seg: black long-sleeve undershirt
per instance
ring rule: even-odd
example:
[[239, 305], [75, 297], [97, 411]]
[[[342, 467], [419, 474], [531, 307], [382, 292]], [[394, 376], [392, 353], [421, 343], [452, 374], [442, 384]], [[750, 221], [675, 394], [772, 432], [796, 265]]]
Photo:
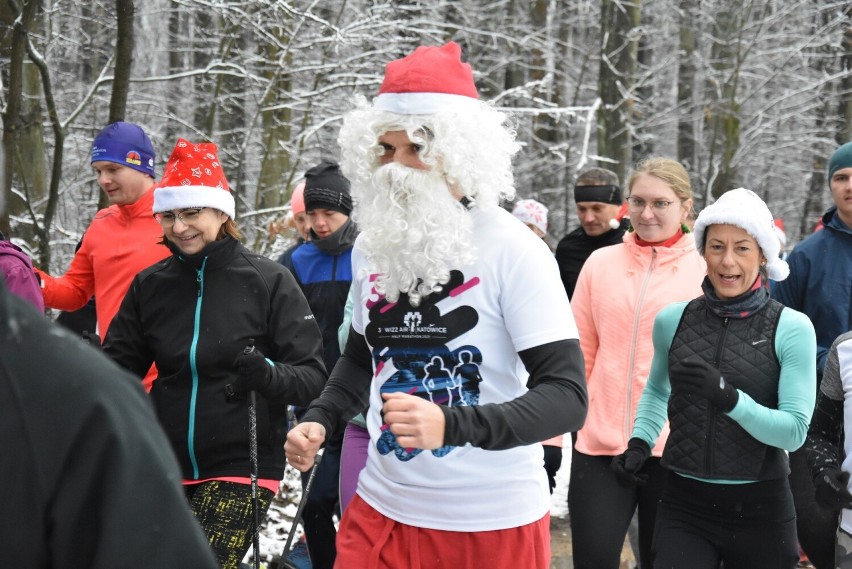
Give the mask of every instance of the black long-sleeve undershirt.
[[843, 430], [843, 400], [833, 400], [823, 392], [819, 392], [814, 412], [804, 448], [806, 459], [815, 479], [825, 470], [841, 468], [841, 454]]
[[[446, 420], [444, 444], [459, 446], [469, 443], [474, 446], [491, 450], [501, 450], [542, 441], [562, 433], [579, 430], [585, 420], [588, 404], [584, 373], [584, 363], [578, 340], [561, 340], [521, 351], [519, 355], [530, 375], [528, 392], [512, 401], [474, 406], [441, 407]], [[312, 403], [302, 421], [316, 421], [324, 426], [328, 437], [365, 407], [369, 399], [369, 389], [373, 374], [370, 352], [364, 336], [350, 329], [348, 342], [320, 397]]]

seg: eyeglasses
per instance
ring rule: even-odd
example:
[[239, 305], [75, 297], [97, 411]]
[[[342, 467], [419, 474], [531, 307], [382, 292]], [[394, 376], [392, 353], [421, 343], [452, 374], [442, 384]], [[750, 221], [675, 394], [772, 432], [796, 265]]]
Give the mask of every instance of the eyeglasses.
[[193, 223], [198, 220], [201, 211], [208, 208], [202, 207], [200, 208], [191, 208], [185, 209], [176, 214], [172, 212], [159, 212], [154, 214], [155, 219], [162, 227], [171, 227], [175, 225], [176, 220], [180, 220], [183, 224], [188, 225]]
[[657, 213], [663, 213], [676, 201], [656, 200], [648, 202], [641, 198], [630, 196], [627, 199], [629, 209], [634, 212], [642, 212], [649, 204], [653, 211]]

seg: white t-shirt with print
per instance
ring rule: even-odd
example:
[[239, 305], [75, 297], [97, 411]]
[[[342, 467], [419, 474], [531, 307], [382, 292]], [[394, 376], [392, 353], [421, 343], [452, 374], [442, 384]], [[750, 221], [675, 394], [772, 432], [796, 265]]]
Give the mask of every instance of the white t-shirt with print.
[[352, 323], [355, 331], [364, 335], [372, 351], [374, 371], [367, 422], [371, 438], [367, 465], [359, 477], [358, 494], [375, 509], [391, 519], [411, 526], [452, 531], [485, 531], [522, 526], [541, 519], [551, 507], [541, 444], [491, 452], [469, 445], [428, 451], [401, 448], [381, 420], [381, 392], [404, 391], [443, 405], [474, 405], [509, 401], [525, 393], [528, 374], [516, 352], [556, 341], [577, 338], [577, 330], [554, 258], [542, 240], [504, 209], [471, 209], [479, 260], [454, 272], [439, 299], [434, 295], [412, 308], [405, 297], [390, 305], [371, 288], [373, 278], [357, 240], [353, 253], [353, 292], [356, 302]]

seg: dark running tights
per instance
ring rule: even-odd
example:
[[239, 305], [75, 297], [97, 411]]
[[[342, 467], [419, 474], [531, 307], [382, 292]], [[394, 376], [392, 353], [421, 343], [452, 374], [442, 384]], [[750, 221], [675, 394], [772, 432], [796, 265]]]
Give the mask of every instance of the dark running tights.
[[797, 518], [797, 527], [799, 544], [813, 565], [818, 569], [834, 569], [835, 538], [837, 530], [839, 512], [822, 508], [815, 500], [815, 490], [810, 469], [806, 462], [804, 449], [790, 453], [790, 464], [791, 472], [789, 477]]
[[653, 549], [655, 569], [717, 569], [722, 562], [725, 569], [794, 569], [799, 561], [796, 541], [795, 512], [787, 478], [743, 484], [722, 484], [702, 482], [672, 473], [669, 477], [657, 514]]
[[[334, 436], [326, 445], [322, 460], [319, 466], [311, 489], [306, 499], [302, 522], [313, 569], [333, 569], [336, 557], [336, 531], [334, 517], [340, 515], [339, 506], [339, 489], [340, 457], [343, 438], [342, 429], [339, 436]], [[310, 471], [302, 474], [302, 484], [305, 488], [310, 475]]]
[[625, 488], [620, 486], [610, 468], [613, 456], [590, 456], [573, 450], [568, 500], [573, 545], [573, 566], [577, 569], [617, 569], [620, 565], [620, 556], [631, 519], [638, 507], [640, 563], [641, 569], [651, 569], [650, 554], [657, 507], [666, 479], [666, 470], [661, 467], [659, 458], [649, 458], [641, 472], [648, 474], [649, 481], [645, 486]]
[[[212, 481], [199, 484], [185, 485], [184, 488], [192, 510], [199, 522], [222, 569], [237, 569], [252, 543], [254, 526], [250, 485], [219, 481]], [[262, 523], [274, 495], [270, 490], [258, 487], [259, 518]]]

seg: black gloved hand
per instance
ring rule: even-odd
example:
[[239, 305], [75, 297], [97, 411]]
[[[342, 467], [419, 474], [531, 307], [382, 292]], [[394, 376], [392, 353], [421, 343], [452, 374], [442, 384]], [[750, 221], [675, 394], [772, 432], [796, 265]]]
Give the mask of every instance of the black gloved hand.
[[725, 413], [730, 412], [736, 405], [739, 395], [737, 390], [725, 381], [717, 369], [698, 357], [690, 357], [674, 363], [669, 367], [669, 375], [672, 391], [685, 392], [707, 399], [716, 407]]
[[555, 478], [557, 473], [561, 466], [563, 453], [563, 449], [560, 447], [552, 445], [543, 445], [544, 451], [544, 467], [548, 477], [551, 495], [555, 487]]
[[99, 350], [102, 349], [101, 341], [98, 335], [94, 333], [84, 330], [81, 335], [84, 342], [93, 347]]
[[832, 467], [821, 472], [814, 480], [815, 492], [815, 500], [824, 508], [836, 511], [841, 509], [852, 508], [852, 495], [849, 491], [847, 486], [851, 473]]
[[651, 454], [651, 449], [647, 442], [637, 437], [634, 437], [629, 440], [627, 449], [621, 454], [613, 457], [611, 464], [612, 469], [620, 486], [624, 487], [639, 486], [645, 485], [648, 480], [648, 474], [638, 474]]
[[254, 347], [240, 351], [233, 364], [238, 374], [238, 379], [230, 386], [234, 394], [244, 394], [253, 390], [268, 397], [272, 381], [273, 368], [260, 351]]

